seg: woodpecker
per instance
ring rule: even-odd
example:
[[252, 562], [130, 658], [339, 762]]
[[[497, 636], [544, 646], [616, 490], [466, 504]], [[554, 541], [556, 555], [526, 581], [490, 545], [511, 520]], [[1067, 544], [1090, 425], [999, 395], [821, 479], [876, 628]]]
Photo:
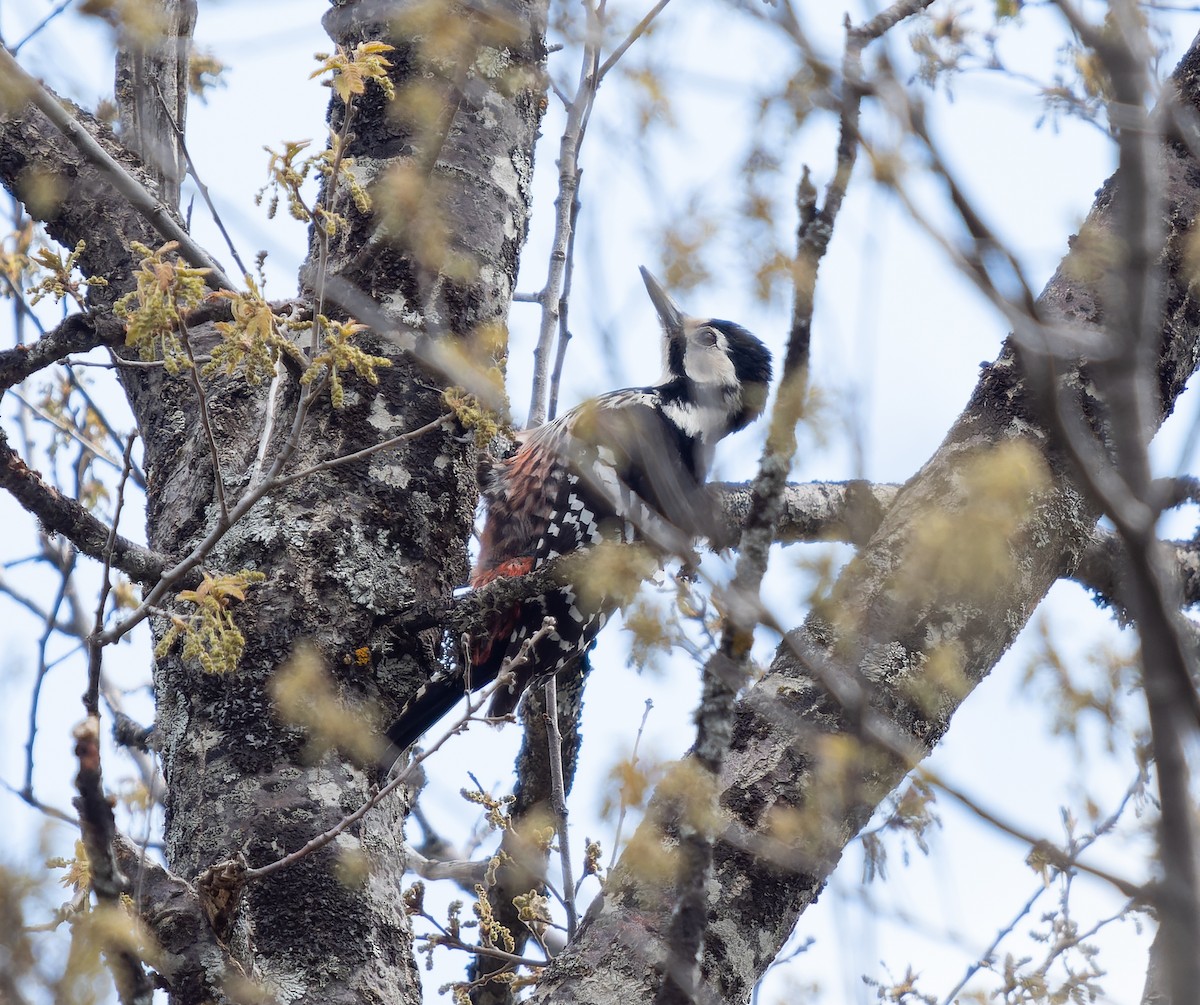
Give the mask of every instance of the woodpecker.
[[[731, 321], [693, 318], [683, 313], [644, 267], [641, 274], [662, 326], [663, 377], [653, 386], [616, 390], [592, 399], [539, 428], [520, 434], [518, 452], [495, 465], [484, 491], [486, 517], [470, 586], [476, 590], [498, 579], [525, 575], [553, 560], [611, 540], [641, 540], [661, 555], [688, 555], [696, 537], [719, 535], [715, 506], [703, 488], [718, 440], [746, 426], [763, 413], [771, 374], [771, 354], [755, 336]], [[406, 749], [455, 705], [468, 685], [475, 691], [495, 681], [502, 668], [551, 617], [552, 624], [528, 651], [511, 687], [494, 692], [488, 715], [511, 714], [526, 688], [578, 663], [615, 607], [615, 601], [566, 582], [560, 587], [492, 613], [487, 628], [471, 641], [469, 678], [455, 672], [434, 677], [417, 692], [387, 732], [397, 749]]]

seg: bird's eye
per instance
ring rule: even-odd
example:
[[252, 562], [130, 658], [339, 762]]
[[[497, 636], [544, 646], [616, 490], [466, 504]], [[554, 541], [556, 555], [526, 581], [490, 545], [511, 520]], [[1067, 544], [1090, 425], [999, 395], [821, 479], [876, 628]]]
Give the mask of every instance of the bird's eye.
[[716, 331], [710, 328], [703, 328], [695, 335], [695, 340], [698, 345], [705, 347], [711, 347], [717, 345], [718, 337]]

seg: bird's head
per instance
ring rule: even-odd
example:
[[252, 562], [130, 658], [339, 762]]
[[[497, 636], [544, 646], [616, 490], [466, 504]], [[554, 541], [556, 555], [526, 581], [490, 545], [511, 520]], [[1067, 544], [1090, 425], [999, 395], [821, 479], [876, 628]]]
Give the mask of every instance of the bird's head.
[[648, 270], [641, 266], [641, 274], [664, 331], [664, 384], [683, 380], [694, 387], [698, 397], [705, 398], [715, 394], [728, 403], [730, 410], [728, 433], [741, 429], [764, 411], [772, 370], [770, 353], [762, 342], [743, 327], [731, 321], [692, 317], [683, 313]]

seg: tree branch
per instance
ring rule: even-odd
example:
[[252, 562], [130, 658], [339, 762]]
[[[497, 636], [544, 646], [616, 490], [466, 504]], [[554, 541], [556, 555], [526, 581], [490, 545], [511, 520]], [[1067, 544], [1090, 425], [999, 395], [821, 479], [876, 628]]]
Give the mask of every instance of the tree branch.
[[70, 315], [52, 330], [34, 342], [17, 346], [11, 349], [0, 351], [0, 394], [33, 374], [73, 353], [85, 352], [102, 345], [113, 345], [124, 339], [125, 326], [108, 314], [94, 313]]
[[23, 69], [6, 49], [0, 48], [0, 74], [14, 91], [25, 96], [76, 148], [85, 160], [105, 176], [112, 188], [166, 240], [179, 242], [181, 256], [193, 266], [210, 270], [204, 279], [213, 289], [235, 289], [233, 285], [220, 268], [180, 225], [167, 206], [154, 197], [141, 182], [113, 157], [68, 109], [66, 105]]
[[278, 1001], [254, 980], [253, 972], [244, 967], [231, 955], [229, 947], [218, 938], [207, 916], [195, 887], [152, 860], [124, 836], [117, 835], [114, 845], [117, 864], [126, 875], [137, 875], [133, 893], [140, 916], [153, 934], [160, 952], [155, 957], [155, 969], [176, 994], [190, 994], [189, 1000], [208, 1001], [216, 1005], [233, 1005], [250, 1000], [268, 1005]]
[[[76, 785], [79, 794], [73, 801], [79, 815], [79, 824], [87, 856], [91, 887], [100, 903], [116, 911], [121, 898], [129, 889], [128, 879], [117, 864], [115, 849], [117, 836], [113, 806], [103, 790], [99, 743], [99, 719], [94, 715], [90, 715], [74, 732], [78, 765]], [[114, 940], [104, 948], [122, 1005], [152, 1005], [153, 985], [140, 960], [130, 949], [120, 946]]]
[[[51, 533], [61, 534], [86, 555], [104, 561], [111, 529], [75, 500], [66, 496], [44, 481], [38, 473], [27, 466], [10, 446], [6, 434], [0, 429], [0, 486], [6, 490]], [[160, 579], [168, 564], [167, 558], [120, 535], [114, 535], [111, 564], [137, 582], [151, 586]]]

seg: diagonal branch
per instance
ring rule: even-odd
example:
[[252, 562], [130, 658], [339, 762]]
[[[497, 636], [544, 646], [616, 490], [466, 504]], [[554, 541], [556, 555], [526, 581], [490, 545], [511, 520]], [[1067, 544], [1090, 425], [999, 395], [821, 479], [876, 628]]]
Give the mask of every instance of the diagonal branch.
[[[78, 763], [76, 782], [78, 795], [73, 802], [79, 814], [79, 824], [87, 856], [91, 886], [99, 903], [113, 910], [119, 910], [120, 899], [129, 891], [129, 880], [118, 865], [115, 850], [117, 835], [113, 806], [103, 790], [99, 741], [99, 720], [94, 714], [90, 716], [74, 730]], [[115, 939], [105, 952], [122, 1005], [152, 1005], [153, 985], [140, 959], [130, 948], [117, 944]]]
[[180, 224], [165, 205], [153, 196], [144, 185], [108, 152], [68, 109], [65, 104], [22, 68], [7, 50], [0, 48], [0, 77], [13, 92], [22, 95], [48, 119], [76, 148], [85, 161], [100, 171], [114, 190], [166, 240], [179, 242], [181, 256], [195, 267], [207, 269], [206, 282], [215, 289], [234, 289], [233, 285], [220, 268]]
[[[66, 496], [44, 481], [36, 471], [28, 467], [11, 447], [4, 432], [0, 429], [0, 486], [5, 489], [50, 532], [60, 534], [69, 540], [83, 553], [100, 560], [104, 559], [111, 529], [75, 500]], [[167, 558], [120, 535], [113, 535], [111, 564], [137, 582], [147, 585], [157, 583], [169, 563]]]
[[19, 383], [28, 377], [72, 353], [85, 352], [102, 345], [112, 345], [124, 338], [125, 326], [108, 314], [81, 314], [71, 314], [52, 330], [35, 342], [19, 345], [11, 349], [0, 351], [0, 393]]
[[[927, 7], [933, 0], [901, 0], [863, 27], [851, 27], [847, 20], [842, 79], [843, 101], [840, 116], [835, 171], [819, 207], [805, 167], [798, 189], [799, 222], [796, 259], [793, 268], [795, 298], [785, 360], [762, 459], [750, 493], [749, 510], [740, 538], [735, 576], [725, 600], [727, 615], [718, 648], [704, 665], [701, 701], [695, 715], [697, 730], [691, 757], [714, 788], [730, 747], [737, 694], [746, 685], [760, 589], [782, 512], [783, 493], [796, 449], [796, 430], [806, 404], [813, 315], [818, 269], [826, 253], [855, 166], [859, 144], [859, 123], [863, 93], [862, 51], [895, 24]], [[679, 893], [667, 936], [669, 952], [656, 1000], [657, 1005], [686, 1005], [695, 998], [697, 964], [708, 930], [705, 905], [713, 858], [713, 834], [683, 811], [684, 801], [667, 799], [658, 807], [666, 812], [658, 825], [679, 832]], [[701, 808], [703, 818], [710, 816], [716, 805]]]
[[[140, 916], [154, 936], [160, 952], [155, 957], [155, 971], [176, 991], [190, 990], [199, 1000], [211, 1001], [214, 1005], [229, 1005], [250, 1000], [270, 1005], [277, 1000], [262, 987], [250, 985], [255, 974], [241, 965], [215, 933], [195, 887], [152, 860], [124, 836], [118, 834], [113, 846], [118, 866], [127, 875], [138, 877], [133, 893]], [[253, 998], [245, 993], [253, 989]]]

